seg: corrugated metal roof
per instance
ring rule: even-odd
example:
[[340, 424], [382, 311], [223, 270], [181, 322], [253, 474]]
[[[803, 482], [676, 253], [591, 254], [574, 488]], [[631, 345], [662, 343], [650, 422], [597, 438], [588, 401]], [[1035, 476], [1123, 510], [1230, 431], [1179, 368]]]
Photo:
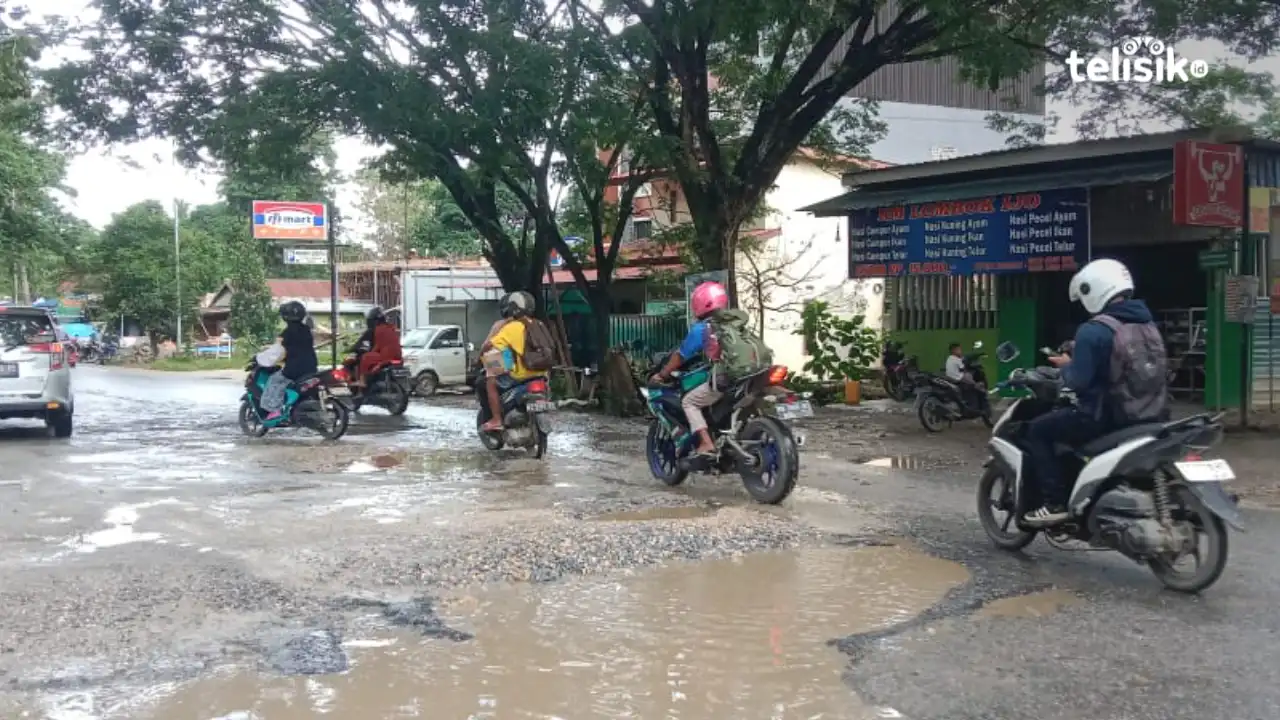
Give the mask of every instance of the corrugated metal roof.
[[1102, 169], [1015, 175], [985, 181], [953, 183], [908, 189], [881, 190], [860, 189], [802, 209], [821, 217], [844, 216], [852, 210], [908, 204], [981, 197], [993, 195], [1074, 187], [1094, 187], [1156, 181], [1172, 174], [1172, 159], [1165, 161], [1133, 163]]

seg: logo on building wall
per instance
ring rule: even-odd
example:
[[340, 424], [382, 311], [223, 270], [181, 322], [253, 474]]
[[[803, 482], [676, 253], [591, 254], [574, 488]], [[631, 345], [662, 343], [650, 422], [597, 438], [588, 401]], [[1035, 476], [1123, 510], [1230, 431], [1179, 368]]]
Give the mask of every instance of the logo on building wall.
[[1097, 83], [1142, 83], [1146, 84], [1188, 82], [1192, 79], [1204, 78], [1209, 73], [1209, 65], [1205, 60], [1188, 58], [1177, 54], [1175, 50], [1159, 40], [1151, 37], [1132, 37], [1124, 40], [1108, 53], [1085, 57], [1073, 49], [1065, 62], [1074, 83], [1092, 82]]
[[1242, 224], [1244, 208], [1244, 152], [1242, 146], [1213, 144], [1191, 141], [1183, 141], [1175, 144], [1173, 200], [1174, 224], [1208, 227], [1239, 228]]

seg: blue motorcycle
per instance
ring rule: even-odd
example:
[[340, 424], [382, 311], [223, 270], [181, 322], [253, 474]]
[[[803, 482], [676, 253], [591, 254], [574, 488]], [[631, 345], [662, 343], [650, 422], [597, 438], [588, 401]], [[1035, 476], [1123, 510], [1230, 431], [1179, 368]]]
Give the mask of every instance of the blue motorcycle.
[[261, 437], [272, 429], [287, 427], [306, 427], [317, 432], [327, 439], [336, 440], [342, 437], [348, 429], [350, 412], [344, 399], [351, 395], [345, 370], [339, 368], [303, 378], [291, 384], [286, 391], [285, 405], [278, 419], [265, 420], [269, 413], [261, 408], [261, 397], [272, 374], [280, 370], [274, 367], [261, 367], [253, 360], [246, 367], [245, 393], [242, 397], [239, 413], [239, 424], [242, 432], [252, 437]]
[[646, 443], [646, 454], [652, 475], [667, 485], [676, 486], [684, 482], [690, 472], [709, 474], [738, 473], [752, 498], [763, 504], [779, 504], [794, 490], [799, 470], [799, 448], [803, 443], [803, 436], [792, 433], [789, 421], [813, 416], [811, 404], [782, 387], [787, 375], [786, 367], [774, 366], [728, 384], [719, 400], [706, 410], [708, 428], [716, 445], [715, 457], [695, 456], [692, 452], [695, 442], [681, 403], [683, 395], [706, 382], [712, 371], [704, 364], [695, 364], [672, 373], [673, 385], [649, 387], [647, 380], [666, 364], [669, 353], [652, 356], [649, 372], [638, 380], [640, 398], [652, 415]]

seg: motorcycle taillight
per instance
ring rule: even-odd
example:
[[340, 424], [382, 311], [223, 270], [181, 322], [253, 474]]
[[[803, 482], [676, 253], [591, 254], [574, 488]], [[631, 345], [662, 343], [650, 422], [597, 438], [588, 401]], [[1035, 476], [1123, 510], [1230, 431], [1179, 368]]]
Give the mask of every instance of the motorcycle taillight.
[[532, 393], [546, 393], [548, 389], [547, 383], [542, 380], [534, 380], [527, 384], [527, 392]]

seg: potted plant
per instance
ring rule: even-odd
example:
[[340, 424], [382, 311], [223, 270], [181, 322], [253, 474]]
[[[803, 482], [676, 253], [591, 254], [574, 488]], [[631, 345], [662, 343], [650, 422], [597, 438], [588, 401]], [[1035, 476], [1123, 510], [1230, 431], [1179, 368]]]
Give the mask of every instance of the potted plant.
[[843, 383], [846, 404], [858, 404], [861, 397], [861, 383], [870, 367], [878, 357], [880, 346], [880, 334], [864, 325], [864, 315], [842, 318], [832, 312], [828, 303], [819, 301], [807, 304], [803, 312], [801, 328], [795, 332], [805, 338], [809, 359], [802, 369], [820, 381]]

